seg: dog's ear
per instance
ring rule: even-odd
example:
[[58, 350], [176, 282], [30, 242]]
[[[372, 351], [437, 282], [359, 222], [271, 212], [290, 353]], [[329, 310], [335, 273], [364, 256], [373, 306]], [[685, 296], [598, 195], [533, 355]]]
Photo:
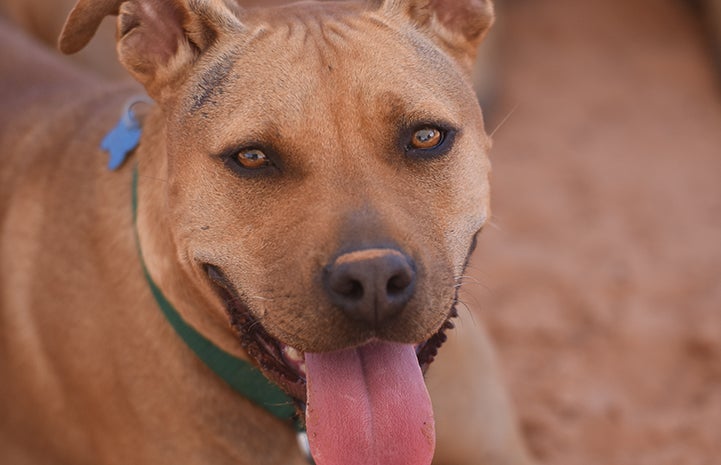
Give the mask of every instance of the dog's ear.
[[470, 69], [476, 57], [478, 47], [485, 37], [494, 21], [494, 10], [492, 0], [370, 0], [387, 14], [396, 15], [401, 14], [410, 19], [415, 25], [428, 34], [437, 43], [468, 69]]
[[58, 44], [60, 50], [66, 54], [70, 54], [77, 53], [87, 45], [95, 34], [103, 19], [109, 15], [117, 15], [122, 0], [98, 0], [94, 1], [86, 0], [80, 0], [75, 6], [67, 19], [60, 36]]
[[119, 60], [138, 81], [145, 86], [150, 96], [157, 100], [162, 100], [164, 92], [177, 79], [183, 76], [182, 71], [193, 64], [200, 55], [224, 33], [231, 33], [243, 30], [242, 24], [238, 18], [236, 8], [222, 0], [80, 0], [71, 12], [60, 37], [59, 46], [64, 53], [76, 53], [91, 40], [104, 16], [117, 15], [117, 47]]

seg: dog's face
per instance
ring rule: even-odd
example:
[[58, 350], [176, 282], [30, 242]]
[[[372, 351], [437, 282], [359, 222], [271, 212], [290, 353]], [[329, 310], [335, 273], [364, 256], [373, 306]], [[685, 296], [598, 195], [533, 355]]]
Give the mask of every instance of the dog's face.
[[[163, 107], [167, 120], [167, 194], [170, 220], [181, 263], [219, 311], [228, 313], [249, 352], [274, 372], [270, 375], [280, 382], [294, 381], [293, 348], [300, 352], [326, 352], [360, 345], [375, 339], [422, 346], [437, 335], [451, 315], [459, 282], [475, 238], [489, 215], [489, 142], [467, 74], [469, 58], [491, 19], [466, 34], [452, 34], [442, 28], [442, 19], [458, 21], [458, 15], [481, 14], [468, 5], [456, 12], [449, 1], [437, 2], [447, 13], [417, 9], [417, 2], [387, 1], [374, 6], [352, 3], [306, 4], [267, 11], [242, 12], [211, 2], [196, 2], [188, 9], [170, 5], [174, 2], [127, 2], [120, 5], [120, 58]], [[178, 22], [153, 23], [152, 9]]]
[[[336, 9], [335, 14], [301, 21], [291, 15], [247, 25], [257, 33], [250, 43], [222, 43], [201, 58], [200, 72], [183, 84], [169, 116], [168, 145], [170, 193], [179, 245], [196, 266], [212, 265], [232, 287], [232, 292], [273, 337], [302, 351], [321, 352], [360, 344], [372, 337], [417, 344], [431, 337], [448, 317], [457, 284], [474, 237], [488, 214], [486, 139], [474, 96], [455, 65], [419, 34], [407, 34], [374, 24], [375, 15], [358, 18], [355, 12]], [[415, 275], [415, 289], [402, 310], [378, 323], [347, 314], [328, 290], [325, 275], [342, 254], [363, 250], [391, 249], [406, 256]]]

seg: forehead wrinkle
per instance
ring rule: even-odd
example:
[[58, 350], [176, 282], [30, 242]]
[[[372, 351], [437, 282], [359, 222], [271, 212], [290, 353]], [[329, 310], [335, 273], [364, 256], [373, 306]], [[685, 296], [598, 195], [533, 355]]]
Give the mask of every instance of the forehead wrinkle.
[[[325, 133], [325, 140], [333, 140], [337, 151], [348, 142], [347, 136], [365, 128], [382, 126], [391, 130], [401, 124], [410, 124], [425, 120], [431, 122], [442, 120], [454, 124], [458, 123], [444, 107], [444, 98], [429, 90], [436, 88], [428, 81], [436, 79], [410, 78], [425, 75], [423, 68], [428, 67], [440, 72], [440, 76], [451, 76], [452, 68], [441, 53], [428, 44], [410, 34], [370, 15], [356, 17], [314, 17], [312, 22], [305, 16], [303, 24], [291, 19], [282, 25], [277, 24], [276, 31], [283, 30], [285, 38], [292, 33], [296, 38], [284, 52], [289, 65], [299, 79], [296, 83], [301, 85], [295, 89], [293, 102], [297, 108], [283, 115], [289, 129], [302, 120], [306, 125], [313, 119], [311, 126]], [[405, 58], [387, 64], [396, 68], [390, 74], [382, 59], [378, 62], [378, 47], [392, 49], [399, 46], [411, 51], [412, 55], [406, 54]], [[375, 34], [367, 35], [368, 29], [363, 24], [370, 25]], [[411, 92], [399, 92], [397, 85]], [[306, 105], [312, 105], [315, 109], [307, 111]], [[310, 81], [302, 76], [311, 77]]]
[[[248, 120], [255, 121], [274, 120], [280, 125], [277, 135], [283, 137], [301, 126], [306, 136], [323, 136], [314, 139], [318, 145], [348, 143], [347, 136], [365, 128], [382, 129], [392, 123], [442, 119], [454, 123], [444, 104], [452, 99], [451, 82], [458, 79], [447, 57], [427, 40], [395, 23], [381, 20], [371, 14], [355, 15], [294, 14], [275, 17], [255, 24], [253, 38], [246, 37], [217, 61], [197, 82], [198, 94], [191, 103], [195, 111], [215, 103], [216, 97], [224, 92], [229, 99], [222, 113], [224, 131], [242, 133], [237, 124], [246, 125]], [[450, 82], [439, 94], [438, 80]], [[430, 108], [427, 116], [417, 108]], [[399, 48], [407, 50], [400, 54], [392, 52]]]
[[315, 61], [321, 65], [319, 70], [332, 69], [338, 58], [349, 51], [348, 31], [350, 28], [348, 24], [332, 19], [319, 17], [314, 20], [300, 24], [294, 23], [290, 27], [298, 31], [298, 34], [302, 34], [302, 40], [294, 42], [295, 46], [290, 52], [292, 63], [299, 68], [308, 66], [310, 57], [314, 57]]
[[289, 4], [267, 10], [257, 17], [258, 24], [262, 24], [270, 30], [281, 33], [285, 40], [283, 46], [289, 54], [293, 53], [299, 64], [304, 64], [308, 59], [310, 53], [320, 58], [323, 64], [330, 63], [334, 58], [348, 49], [347, 45], [349, 32], [357, 28], [355, 23], [363, 16], [364, 7], [361, 3], [341, 2], [305, 2], [298, 4]]
[[217, 98], [225, 94], [230, 75], [239, 59], [240, 55], [237, 50], [233, 50], [221, 54], [196, 81], [192, 98], [192, 104], [190, 108], [190, 113], [194, 114], [203, 109], [210, 104], [217, 105]]
[[[339, 80], [345, 79], [335, 72], [336, 64], [343, 55], [347, 55], [350, 48], [346, 43], [346, 25], [341, 23], [336, 16], [319, 16], [293, 15], [283, 21], [274, 22], [258, 45], [263, 50], [273, 50], [270, 62], [263, 63], [253, 57], [248, 61], [264, 68], [264, 72], [269, 72], [272, 77], [261, 86], [263, 98], [258, 99], [256, 95], [252, 100], [263, 102], [265, 107], [276, 107], [275, 111], [282, 111], [282, 118], [291, 120], [297, 118], [305, 120], [312, 114], [328, 114], [331, 103], [328, 99], [338, 91]], [[278, 99], [281, 95], [285, 95], [279, 103]], [[313, 106], [314, 110], [309, 111], [308, 106]], [[319, 110], [325, 106], [327, 110]]]
[[205, 55], [209, 57], [210, 65], [199, 63], [195, 66], [204, 66], [208, 69], [195, 79], [193, 86], [192, 102], [189, 108], [190, 114], [195, 114], [201, 110], [206, 109], [209, 104], [217, 106], [217, 98], [226, 93], [226, 87], [238, 78], [234, 73], [237, 63], [243, 59], [247, 48], [267, 35], [267, 31], [262, 27], [258, 27], [251, 31], [244, 31], [238, 35], [239, 41], [234, 41], [229, 49], [209, 50]]

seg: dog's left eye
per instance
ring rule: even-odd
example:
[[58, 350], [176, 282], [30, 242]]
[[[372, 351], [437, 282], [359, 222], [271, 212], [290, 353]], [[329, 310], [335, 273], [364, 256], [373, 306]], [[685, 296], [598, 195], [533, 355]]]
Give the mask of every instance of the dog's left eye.
[[234, 160], [242, 167], [249, 170], [257, 170], [269, 166], [271, 162], [268, 156], [260, 150], [256, 149], [245, 149], [240, 151], [234, 156]]
[[402, 136], [404, 140], [406, 154], [415, 159], [433, 159], [444, 155], [449, 152], [453, 145], [454, 139], [456, 132], [446, 126], [433, 124], [425, 124], [418, 126], [414, 129], [404, 131]]

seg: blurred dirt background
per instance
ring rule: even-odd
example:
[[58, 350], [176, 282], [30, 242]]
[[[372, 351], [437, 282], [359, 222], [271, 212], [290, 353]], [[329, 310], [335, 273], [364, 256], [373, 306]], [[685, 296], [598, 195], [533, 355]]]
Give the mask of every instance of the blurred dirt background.
[[500, 6], [501, 22], [495, 38], [500, 48], [499, 95], [489, 119], [489, 132], [511, 113], [494, 137], [494, 225], [485, 231], [471, 266], [474, 280], [466, 285], [463, 297], [470, 307], [482, 308], [482, 317], [497, 344], [501, 363], [532, 451], [543, 465], [719, 465], [721, 460], [721, 87], [700, 17], [685, 2], [670, 0], [509, 0]]

